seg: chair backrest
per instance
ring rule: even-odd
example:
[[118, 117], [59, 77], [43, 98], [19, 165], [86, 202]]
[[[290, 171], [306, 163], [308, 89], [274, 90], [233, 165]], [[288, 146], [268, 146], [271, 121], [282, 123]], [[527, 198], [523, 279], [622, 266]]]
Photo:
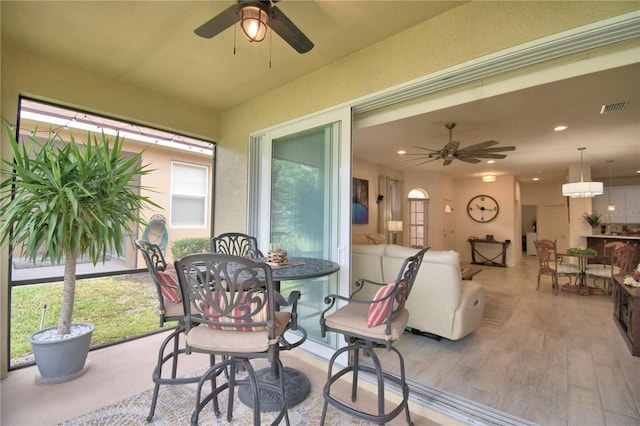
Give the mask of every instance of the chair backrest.
[[534, 245], [535, 245], [540, 267], [540, 271], [543, 273], [554, 273], [557, 269], [557, 263], [556, 242], [551, 240], [534, 240]]
[[246, 332], [251, 331], [261, 331], [268, 332], [268, 339], [275, 339], [275, 311], [273, 282], [271, 268], [266, 264], [253, 261], [244, 257], [215, 253], [199, 253], [186, 256], [175, 262], [175, 266], [182, 293], [183, 305], [185, 312], [185, 326], [187, 331], [197, 325], [228, 331]]
[[[393, 310], [403, 309], [413, 287], [417, 275], [423, 260], [425, 254], [429, 249], [428, 247], [424, 248], [414, 255], [409, 257], [404, 261], [396, 279], [396, 289], [395, 301], [398, 307]], [[387, 322], [391, 323], [391, 312]]]
[[211, 243], [211, 252], [216, 253], [245, 257], [249, 258], [264, 257], [262, 253], [258, 248], [257, 240], [255, 237], [241, 233], [224, 233], [212, 238]]
[[[177, 277], [173, 279], [173, 274], [166, 272], [168, 265], [159, 246], [144, 240], [139, 239], [134, 241], [136, 248], [141, 252], [153, 281], [155, 285], [158, 298], [158, 314], [160, 318], [160, 326], [162, 327], [166, 321], [181, 320], [183, 315], [181, 299], [177, 281]], [[174, 305], [178, 304], [175, 310], [172, 308], [167, 314], [167, 300], [171, 301]]]
[[[629, 275], [632, 271], [633, 265], [633, 261], [635, 257], [636, 247], [632, 245], [628, 244], [623, 244], [615, 247], [612, 252], [612, 265], [619, 267], [619, 273], [615, 275], [622, 276]], [[613, 270], [612, 267], [612, 275], [614, 275]]]
[[167, 263], [162, 252], [161, 247], [156, 244], [149, 242], [145, 240], [135, 240], [134, 244], [138, 250], [142, 253], [143, 257], [152, 276], [156, 276], [156, 271], [163, 271], [167, 268]]

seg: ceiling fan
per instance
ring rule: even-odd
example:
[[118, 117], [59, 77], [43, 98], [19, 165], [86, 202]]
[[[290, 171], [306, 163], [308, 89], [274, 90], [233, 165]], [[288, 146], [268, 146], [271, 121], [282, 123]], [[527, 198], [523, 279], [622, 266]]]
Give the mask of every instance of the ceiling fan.
[[254, 1], [238, 0], [236, 4], [231, 6], [219, 14], [215, 16], [194, 30], [197, 35], [207, 38], [211, 38], [240, 21], [242, 30], [250, 41], [263, 41], [268, 26], [299, 53], [305, 53], [311, 50], [315, 45], [305, 35], [275, 4], [278, 0], [264, 0]]
[[506, 158], [506, 154], [501, 154], [498, 152], [507, 151], [514, 151], [516, 146], [495, 147], [499, 142], [492, 140], [483, 142], [459, 149], [460, 142], [452, 140], [452, 132], [457, 123], [448, 123], [444, 126], [449, 130], [449, 141], [442, 149], [434, 150], [429, 148], [416, 146], [416, 148], [431, 152], [427, 154], [422, 153], [416, 154], [407, 154], [405, 155], [418, 156], [421, 158], [412, 158], [408, 160], [427, 160], [417, 164], [419, 165], [438, 160], [444, 158], [444, 166], [450, 165], [454, 159], [474, 164], [483, 161], [480, 159], [501, 159]]

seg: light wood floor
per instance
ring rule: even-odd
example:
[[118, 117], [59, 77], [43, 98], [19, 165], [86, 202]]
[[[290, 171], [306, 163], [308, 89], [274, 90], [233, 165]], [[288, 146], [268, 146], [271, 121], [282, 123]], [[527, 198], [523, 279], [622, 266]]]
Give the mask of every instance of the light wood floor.
[[404, 335], [397, 344], [405, 358], [408, 377], [418, 383], [451, 393], [542, 425], [640, 425], [640, 358], [632, 356], [612, 318], [613, 306], [611, 296], [583, 296], [560, 292], [556, 297], [552, 291], [549, 277], [542, 277], [540, 291], [536, 291], [538, 263], [535, 256], [526, 256], [518, 267], [508, 268], [482, 266], [483, 271], [473, 278], [482, 283], [489, 297], [499, 298], [501, 304], [513, 304], [513, 309], [503, 325], [493, 324], [484, 325], [471, 335], [459, 341], [437, 341], [414, 335]]

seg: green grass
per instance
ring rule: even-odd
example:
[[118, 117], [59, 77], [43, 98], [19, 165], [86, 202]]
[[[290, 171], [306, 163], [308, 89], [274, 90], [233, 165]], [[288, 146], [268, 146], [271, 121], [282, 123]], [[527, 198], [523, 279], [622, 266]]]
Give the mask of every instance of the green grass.
[[[137, 275], [122, 276], [77, 280], [73, 322], [89, 322], [97, 325], [92, 337], [92, 345], [110, 342], [147, 333], [159, 329], [159, 322], [156, 314], [157, 297], [154, 285], [150, 282], [139, 282], [135, 281]], [[62, 282], [16, 287], [12, 289], [11, 308], [11, 359], [31, 353], [31, 347], [27, 340], [28, 335], [39, 329], [43, 305], [47, 305], [44, 328], [57, 325], [62, 295]]]

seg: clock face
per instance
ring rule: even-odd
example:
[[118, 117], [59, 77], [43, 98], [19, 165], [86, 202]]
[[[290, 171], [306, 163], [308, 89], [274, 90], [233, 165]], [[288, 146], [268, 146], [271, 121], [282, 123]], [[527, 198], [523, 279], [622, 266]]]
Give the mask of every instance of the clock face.
[[472, 198], [467, 205], [467, 211], [469, 215], [474, 221], [482, 223], [490, 222], [498, 215], [499, 209], [497, 201], [489, 195], [479, 195]]

